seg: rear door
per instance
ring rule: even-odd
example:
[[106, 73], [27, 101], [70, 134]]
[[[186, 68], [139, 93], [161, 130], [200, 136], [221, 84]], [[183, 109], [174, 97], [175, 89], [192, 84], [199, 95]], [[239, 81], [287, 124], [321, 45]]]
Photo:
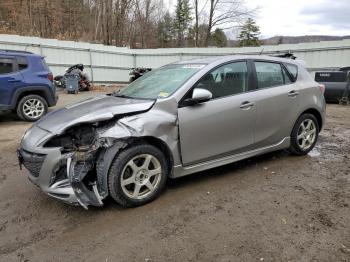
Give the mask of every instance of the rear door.
[[[178, 111], [180, 138], [182, 161], [184, 165], [188, 165], [213, 159], [243, 151], [254, 143], [255, 105], [250, 101], [251, 97], [249, 90], [249, 76], [247, 61], [239, 61], [225, 64], [213, 70], [203, 77], [193, 88], [201, 88], [209, 90], [213, 94], [213, 98], [209, 101], [196, 105], [182, 105], [180, 102], [180, 107]], [[191, 97], [191, 91], [188, 96]]]
[[21, 74], [17, 69], [17, 65], [14, 58], [3, 56], [5, 57], [0, 57], [0, 105], [5, 106], [6, 106], [11, 104], [11, 100], [14, 93], [15, 89], [21, 86], [22, 79], [22, 75]]
[[278, 143], [285, 137], [289, 137], [294, 123], [298, 116], [300, 100], [300, 88], [297, 81], [296, 81], [283, 64], [271, 61], [253, 61], [255, 70], [256, 88], [258, 89], [254, 92], [257, 114], [255, 140], [255, 147], [258, 148], [269, 146]]

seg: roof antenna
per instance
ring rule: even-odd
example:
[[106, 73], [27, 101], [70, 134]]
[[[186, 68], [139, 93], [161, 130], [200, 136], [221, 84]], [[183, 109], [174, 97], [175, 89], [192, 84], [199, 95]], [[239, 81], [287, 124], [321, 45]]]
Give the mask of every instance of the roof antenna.
[[263, 47], [259, 55], [263, 55], [262, 54], [264, 50], [264, 49]]

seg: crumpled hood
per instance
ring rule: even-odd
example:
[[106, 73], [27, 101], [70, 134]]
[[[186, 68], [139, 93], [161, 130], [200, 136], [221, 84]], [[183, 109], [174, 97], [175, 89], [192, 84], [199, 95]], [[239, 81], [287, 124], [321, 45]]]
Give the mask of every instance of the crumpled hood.
[[53, 111], [35, 123], [39, 127], [55, 134], [60, 134], [66, 129], [76, 124], [107, 120], [112, 118], [117, 115], [124, 114], [141, 112], [149, 110], [153, 105], [155, 101], [151, 100], [132, 99], [117, 97], [106, 95], [88, 99], [66, 107]]

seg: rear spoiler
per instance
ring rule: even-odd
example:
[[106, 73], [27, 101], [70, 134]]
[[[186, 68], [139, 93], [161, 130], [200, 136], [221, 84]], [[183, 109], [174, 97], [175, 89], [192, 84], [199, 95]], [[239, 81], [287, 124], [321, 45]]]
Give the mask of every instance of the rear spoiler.
[[286, 54], [274, 55], [272, 56], [274, 57], [285, 58], [289, 59], [296, 60], [297, 57], [295, 56], [291, 53], [284, 53]]

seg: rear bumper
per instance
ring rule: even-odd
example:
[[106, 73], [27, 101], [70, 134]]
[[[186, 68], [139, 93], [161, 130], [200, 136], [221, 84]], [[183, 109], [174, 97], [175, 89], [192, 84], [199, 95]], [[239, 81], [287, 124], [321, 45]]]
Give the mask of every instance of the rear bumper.
[[56, 91], [55, 96], [55, 106], [57, 104], [59, 97], [58, 93]]
[[47, 102], [49, 107], [52, 107], [56, 105], [58, 101], [59, 97], [58, 93], [55, 91], [53, 95], [49, 98]]

